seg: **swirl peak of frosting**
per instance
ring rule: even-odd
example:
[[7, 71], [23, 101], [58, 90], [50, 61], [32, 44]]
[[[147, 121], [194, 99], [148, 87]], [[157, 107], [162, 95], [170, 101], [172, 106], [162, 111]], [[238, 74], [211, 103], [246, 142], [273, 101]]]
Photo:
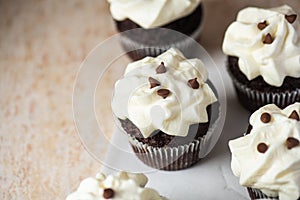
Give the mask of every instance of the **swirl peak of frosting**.
[[126, 199], [143, 200], [168, 200], [165, 198], [160, 196], [155, 190], [144, 187], [148, 181], [147, 177], [143, 174], [133, 174], [125, 172], [119, 172], [118, 174], [112, 175], [105, 176], [105, 175], [101, 173], [97, 174], [95, 178], [92, 177], [84, 179], [80, 184], [77, 190], [66, 198], [66, 200], [103, 200], [107, 199], [122, 200]]
[[236, 21], [229, 26], [225, 34], [223, 44], [223, 51], [228, 55], [239, 57], [239, 66], [242, 73], [250, 80], [260, 76], [270, 85], [277, 87], [281, 86], [286, 76], [290, 76], [296, 78], [300, 77], [300, 29], [299, 18], [294, 10], [290, 7], [284, 4], [283, 6], [269, 9], [264, 9], [252, 7], [246, 8], [239, 12]]
[[160, 130], [167, 134], [177, 136], [187, 136], [191, 124], [202, 123], [208, 122], [208, 115], [206, 109], [207, 106], [213, 103], [217, 100], [212, 90], [206, 82], [208, 75], [203, 63], [198, 59], [186, 59], [180, 51], [174, 48], [172, 48], [155, 58], [151, 57], [147, 57], [143, 59], [129, 64], [126, 69], [123, 77], [116, 82], [114, 96], [112, 102], [112, 108], [115, 115], [121, 119], [128, 119], [134, 123], [139, 129], [145, 138], [149, 137], [155, 130]]
[[297, 200], [300, 196], [300, 123], [299, 119], [300, 111], [300, 103], [295, 103], [282, 110], [273, 104], [266, 105], [252, 114], [250, 118], [250, 123], [252, 126], [252, 130], [246, 136], [233, 140], [229, 141], [229, 145], [232, 155], [231, 167], [234, 174], [240, 178], [240, 184], [244, 186], [255, 188], [260, 190], [269, 196], [279, 197], [282, 200]]
[[185, 16], [193, 12], [199, 4], [201, 0], [158, 0], [160, 1], [154, 0], [108, 0], [110, 4], [110, 10], [112, 15], [115, 20], [120, 21], [127, 19], [127, 18], [138, 24], [144, 28], [153, 28], [161, 26], [169, 23], [175, 20]]

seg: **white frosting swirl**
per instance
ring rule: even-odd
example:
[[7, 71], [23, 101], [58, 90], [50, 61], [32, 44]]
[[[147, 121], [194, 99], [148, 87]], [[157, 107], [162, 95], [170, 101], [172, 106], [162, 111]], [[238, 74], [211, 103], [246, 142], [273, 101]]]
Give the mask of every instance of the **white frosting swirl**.
[[[189, 126], [196, 123], [204, 123], [208, 121], [208, 116], [206, 111], [206, 107], [216, 101], [216, 97], [210, 87], [205, 83], [208, 75], [203, 63], [198, 59], [186, 59], [179, 50], [172, 48], [166, 52], [155, 58], [151, 57], [147, 57], [139, 61], [134, 62], [128, 65], [123, 78], [116, 82], [115, 87], [115, 91], [112, 103], [112, 108], [114, 113], [118, 118], [123, 119], [129, 118], [139, 129], [145, 138], [150, 136], [152, 132], [159, 129], [167, 134], [177, 136], [185, 136], [188, 134]], [[200, 85], [198, 89], [193, 89], [188, 86], [188, 80], [196, 78]], [[148, 78], [153, 78], [160, 82], [160, 86], [155, 87], [150, 89]], [[168, 89], [171, 93], [164, 99], [156, 93], [161, 89]], [[163, 61], [167, 70], [165, 73], [157, 74], [156, 69]]]
[[120, 21], [127, 19], [127, 18], [138, 24], [144, 28], [152, 28], [161, 26], [169, 23], [175, 20], [188, 15], [194, 11], [199, 4], [201, 0], [158, 0], [160, 1], [154, 0], [108, 0], [110, 4], [110, 10], [114, 19]]
[[[267, 105], [254, 112], [250, 118], [250, 123], [253, 127], [250, 133], [240, 138], [229, 141], [229, 146], [232, 153], [232, 160], [231, 165], [233, 173], [240, 178], [240, 185], [259, 189], [269, 196], [279, 196], [279, 200], [297, 200], [300, 196], [300, 145], [297, 145], [289, 149], [287, 143], [287, 138], [293, 138], [299, 141], [300, 139], [300, 124], [299, 120], [288, 118], [294, 110], [300, 116], [300, 103], [296, 103], [287, 107], [283, 110], [279, 109], [276, 105], [272, 104]], [[269, 113], [271, 117], [270, 123], [262, 123], [261, 117], [263, 113]], [[268, 146], [266, 152], [262, 153], [258, 151], [258, 146], [261, 142]]]
[[104, 189], [112, 189], [114, 194], [113, 197], [114, 200], [123, 200], [127, 199], [136, 200], [166, 200], [165, 198], [160, 196], [154, 189], [144, 188], [148, 180], [146, 176], [142, 174], [132, 174], [124, 172], [120, 172], [115, 175], [110, 175], [106, 177], [104, 174], [97, 174], [96, 178], [92, 178], [92, 177], [84, 179], [80, 184], [77, 190], [66, 198], [66, 200], [103, 200], [107, 199], [103, 197]]
[[[229, 26], [225, 34], [223, 45], [223, 51], [228, 55], [239, 57], [239, 65], [240, 69], [246, 76], [249, 81], [261, 75], [266, 82], [270, 85], [278, 87], [281, 86], [286, 76], [296, 77], [296, 78], [300, 77], [300, 42], [299, 15], [297, 18], [292, 24], [285, 19], [285, 15], [297, 14], [293, 9], [286, 5], [280, 7], [269, 9], [263, 9], [251, 7], [242, 10], [238, 13], [237, 20]], [[263, 44], [264, 39], [269, 32], [274, 40], [271, 44]], [[264, 22], [265, 20], [268, 24], [262, 31], [257, 27], [258, 23]]]

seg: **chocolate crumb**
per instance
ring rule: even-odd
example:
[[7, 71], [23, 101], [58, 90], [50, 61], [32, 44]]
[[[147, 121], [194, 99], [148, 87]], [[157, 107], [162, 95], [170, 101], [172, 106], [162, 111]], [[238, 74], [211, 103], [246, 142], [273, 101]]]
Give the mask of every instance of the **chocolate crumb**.
[[298, 121], [300, 120], [300, 118], [297, 112], [295, 110], [290, 114], [289, 118], [294, 119]]
[[289, 137], [286, 141], [287, 148], [290, 149], [291, 149], [298, 146], [299, 144], [299, 140], [295, 138], [291, 137]]
[[257, 146], [257, 148], [258, 152], [263, 153], [265, 153], [268, 149], [268, 145], [264, 143], [259, 143]]
[[165, 99], [170, 93], [171, 92], [167, 89], [161, 89], [157, 91], [157, 94]]
[[285, 15], [286, 20], [291, 24], [294, 23], [297, 17], [297, 15], [295, 14], [291, 14], [293, 15]]
[[265, 21], [258, 23], [258, 26], [257, 24], [258, 29], [262, 30], [268, 26], [266, 19]]
[[157, 80], [151, 77], [148, 78], [150, 85], [150, 89], [151, 89], [157, 86], [160, 86], [160, 82]]
[[156, 73], [158, 74], [165, 73], [167, 71], [165, 66], [163, 61], [162, 63], [161, 61], [161, 63], [156, 69]]
[[269, 32], [265, 37], [263, 41], [264, 44], [272, 44], [274, 40], [274, 39]]
[[114, 190], [110, 188], [105, 188], [107, 189], [104, 189], [103, 193], [103, 197], [106, 199], [109, 199], [114, 197]]
[[199, 88], [199, 84], [197, 80], [197, 78], [192, 79], [188, 80], [188, 86], [194, 89], [198, 89]]
[[269, 123], [271, 120], [271, 115], [270, 114], [265, 112], [266, 113], [262, 113], [261, 118], [260, 118], [263, 123]]

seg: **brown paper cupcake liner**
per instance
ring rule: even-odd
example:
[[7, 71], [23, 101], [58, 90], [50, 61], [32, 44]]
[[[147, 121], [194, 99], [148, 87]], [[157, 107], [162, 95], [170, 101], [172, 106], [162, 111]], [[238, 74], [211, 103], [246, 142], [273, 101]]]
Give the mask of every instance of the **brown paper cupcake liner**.
[[249, 187], [247, 187], [247, 190], [249, 195], [251, 199], [251, 200], [266, 199], [271, 199], [278, 200], [278, 198], [276, 197], [270, 197], [268, 196], [258, 189], [253, 188]]
[[[202, 23], [200, 23], [198, 28], [196, 29], [192, 35], [188, 36], [186, 36], [181, 33], [171, 30], [169, 30], [171, 35], [172, 34], [179, 35], [180, 37], [184, 36], [183, 39], [179, 39], [178, 41], [172, 43], [166, 44], [162, 43], [162, 44], [153, 45], [153, 44], [150, 45], [141, 43], [134, 40], [127, 36], [126, 37], [126, 32], [121, 34], [120, 40], [121, 44], [129, 57], [133, 60], [138, 60], [148, 56], [156, 57], [166, 51], [172, 47], [174, 47], [184, 52], [188, 50], [193, 47], [194, 44], [195, 46], [196, 41], [199, 37], [202, 29]], [[129, 33], [134, 32], [134, 29], [127, 32]]]
[[251, 111], [254, 111], [263, 106], [269, 104], [275, 104], [281, 108], [284, 108], [289, 105], [300, 101], [300, 88], [291, 91], [275, 92], [263, 92], [247, 87], [247, 85], [242, 84], [236, 79], [231, 75], [234, 86], [235, 89], [240, 102], [244, 107]]
[[[268, 196], [261, 191], [261, 190], [249, 187], [247, 187], [247, 190], [249, 195], [251, 199], [252, 200], [258, 200], [267, 199], [265, 200], [269, 199], [278, 200], [280, 199], [277, 197], [272, 197]], [[300, 197], [297, 199], [300, 200]]]
[[138, 141], [138, 140], [133, 137], [130, 137], [129, 140], [133, 150], [139, 159], [147, 165], [154, 168], [164, 170], [171, 171], [183, 169], [190, 167], [201, 159], [200, 154], [203, 145], [202, 144], [204, 138], [199, 138], [197, 141], [196, 139], [190, 143], [185, 145], [181, 145], [177, 147], [167, 147], [165, 148], [153, 147]]

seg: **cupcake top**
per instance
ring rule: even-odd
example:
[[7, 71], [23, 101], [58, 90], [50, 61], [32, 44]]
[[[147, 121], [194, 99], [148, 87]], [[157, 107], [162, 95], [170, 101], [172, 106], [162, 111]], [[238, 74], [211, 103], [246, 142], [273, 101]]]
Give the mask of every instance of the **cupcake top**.
[[84, 179], [80, 184], [77, 190], [73, 193], [68, 196], [66, 200], [103, 200], [107, 199], [122, 200], [126, 199], [143, 200], [167, 200], [159, 195], [155, 190], [144, 187], [148, 181], [146, 176], [142, 174], [132, 174], [124, 172], [120, 172], [114, 175], [110, 175], [106, 177], [105, 175], [101, 173], [96, 175], [96, 178], [92, 178], [92, 177]]
[[175, 20], [186, 16], [193, 12], [200, 3], [200, 0], [158, 0], [160, 1], [154, 0], [108, 0], [110, 4], [110, 10], [112, 15], [115, 20], [120, 21], [127, 19], [127, 18], [144, 28], [153, 28], [165, 25]]
[[208, 75], [203, 63], [198, 59], [186, 59], [180, 51], [174, 48], [172, 48], [155, 58], [151, 57], [147, 57], [143, 59], [132, 63], [127, 66], [124, 76], [116, 82], [114, 96], [112, 102], [112, 108], [115, 115], [121, 119], [128, 119], [134, 123], [139, 129], [145, 138], [149, 137], [153, 131], [160, 130], [169, 135], [178, 136], [185, 136], [188, 134], [189, 126], [196, 123], [203, 123], [208, 122], [208, 116], [206, 107], [217, 100], [209, 85], [204, 82], [208, 79]]
[[299, 119], [300, 111], [300, 103], [295, 103], [282, 110], [273, 104], [266, 105], [252, 114], [250, 118], [250, 123], [253, 127], [249, 134], [235, 140], [229, 141], [229, 146], [232, 153], [232, 160], [231, 165], [233, 173], [240, 178], [240, 184], [249, 187], [259, 189], [267, 195], [276, 197], [277, 195], [282, 200], [297, 200], [300, 196], [300, 147], [299, 143], [300, 139], [300, 123]]
[[281, 86], [286, 76], [290, 76], [296, 78], [300, 77], [300, 39], [299, 18], [295, 11], [290, 7], [285, 5], [280, 7], [268, 9], [264, 9], [251, 7], [241, 10], [238, 14], [236, 21], [229, 26], [225, 34], [223, 45], [223, 50], [225, 54], [238, 57], [240, 70], [250, 80], [251, 80], [261, 75], [267, 84], [277, 87]]

